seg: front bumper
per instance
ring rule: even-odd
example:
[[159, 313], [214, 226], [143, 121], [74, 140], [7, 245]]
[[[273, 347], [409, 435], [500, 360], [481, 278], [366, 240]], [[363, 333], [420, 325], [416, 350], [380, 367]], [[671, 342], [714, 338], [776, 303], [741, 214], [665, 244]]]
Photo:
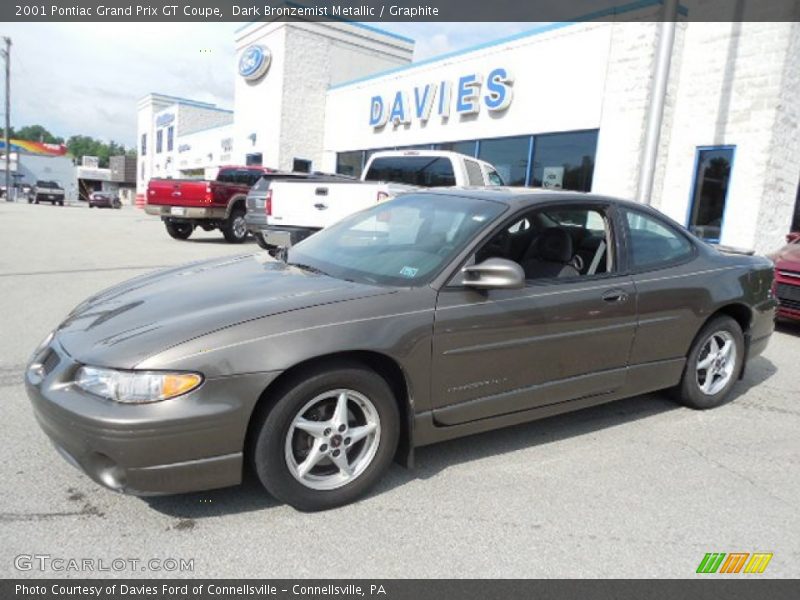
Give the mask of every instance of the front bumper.
[[227, 210], [223, 207], [202, 207], [180, 206], [156, 205], [146, 204], [144, 207], [146, 213], [150, 215], [179, 220], [225, 219]]
[[206, 380], [200, 388], [184, 396], [156, 403], [133, 405], [122, 404], [96, 397], [83, 391], [71, 382], [80, 365], [55, 340], [49, 347], [38, 353], [26, 370], [25, 381], [36, 419], [62, 456], [98, 483], [112, 490], [138, 495], [155, 495], [198, 491], [234, 485], [241, 483], [244, 441], [250, 416], [264, 385], [275, 378], [270, 374], [251, 375]]
[[778, 317], [795, 320], [800, 320], [800, 273], [794, 274], [797, 272], [778, 269], [776, 272], [776, 277], [773, 291], [779, 303], [777, 313]]

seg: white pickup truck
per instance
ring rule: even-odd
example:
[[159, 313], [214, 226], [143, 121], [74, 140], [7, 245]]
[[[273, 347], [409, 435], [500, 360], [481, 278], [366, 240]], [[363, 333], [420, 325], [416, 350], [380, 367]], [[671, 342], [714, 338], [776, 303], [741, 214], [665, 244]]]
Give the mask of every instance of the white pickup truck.
[[417, 151], [391, 151], [377, 152], [371, 155], [360, 180], [327, 182], [310, 180], [285, 181], [277, 180], [270, 185], [265, 202], [266, 224], [261, 228], [262, 246], [268, 249], [292, 246], [312, 234], [353, 213], [406, 192], [425, 187], [486, 186], [504, 185], [495, 168], [490, 164], [462, 154], [444, 151], [421, 150]]

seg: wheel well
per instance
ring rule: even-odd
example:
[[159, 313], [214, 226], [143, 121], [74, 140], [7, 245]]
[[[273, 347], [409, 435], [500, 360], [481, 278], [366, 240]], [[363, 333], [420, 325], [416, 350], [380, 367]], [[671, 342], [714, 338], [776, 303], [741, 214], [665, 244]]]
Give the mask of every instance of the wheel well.
[[396, 361], [385, 355], [370, 351], [350, 351], [316, 357], [297, 364], [286, 370], [262, 392], [252, 412], [248, 424], [244, 448], [247, 457], [252, 456], [252, 448], [258, 433], [258, 427], [285, 390], [300, 371], [328, 364], [357, 363], [371, 369], [384, 378], [392, 391], [397, 403], [400, 416], [400, 434], [395, 460], [409, 467], [413, 463], [411, 438], [412, 434], [413, 413], [410, 406], [410, 398], [407, 381], [402, 369]]
[[752, 316], [751, 309], [742, 304], [730, 304], [722, 307], [712, 314], [706, 322], [715, 317], [721, 315], [727, 315], [734, 319], [740, 326], [744, 334], [747, 334], [750, 328]]
[[242, 208], [246, 210], [246, 196], [236, 196], [229, 202], [228, 207], [226, 213], [226, 218], [232, 213], [235, 208], [241, 205]]

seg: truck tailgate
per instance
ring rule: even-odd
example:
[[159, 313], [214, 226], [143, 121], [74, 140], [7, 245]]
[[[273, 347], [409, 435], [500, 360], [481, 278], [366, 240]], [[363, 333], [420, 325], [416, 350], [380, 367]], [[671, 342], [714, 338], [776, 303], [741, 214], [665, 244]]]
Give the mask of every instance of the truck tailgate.
[[186, 206], [198, 206], [208, 204], [209, 192], [209, 182], [202, 180], [172, 179], [152, 179], [148, 186], [147, 203], [153, 205]]
[[274, 182], [270, 189], [272, 194], [270, 224], [277, 226], [291, 226], [315, 228], [324, 228], [353, 213], [376, 204], [380, 193], [385, 192], [386, 186], [380, 183], [362, 183], [358, 182], [348, 183], [337, 182], [333, 183], [317, 182]]

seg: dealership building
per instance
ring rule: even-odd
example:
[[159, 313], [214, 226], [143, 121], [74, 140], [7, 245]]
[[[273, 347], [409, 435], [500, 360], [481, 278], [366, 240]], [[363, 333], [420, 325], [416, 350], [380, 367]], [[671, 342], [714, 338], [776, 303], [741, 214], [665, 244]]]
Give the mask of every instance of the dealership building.
[[643, 0], [623, 22], [606, 17], [539, 26], [518, 35], [414, 63], [414, 41], [367, 25], [344, 22], [253, 22], [235, 32], [236, 72], [233, 110], [173, 96], [152, 93], [138, 102], [139, 162], [137, 166], [137, 192], [143, 195], [149, 178], [209, 175], [222, 164], [260, 165], [283, 170], [336, 172], [359, 176], [371, 152], [386, 149], [452, 149], [493, 163], [508, 185], [549, 187], [592, 192], [646, 201], [710, 241], [766, 253], [781, 245], [788, 230], [800, 228], [798, 196], [800, 173], [800, 24], [789, 22], [678, 22], [669, 58], [663, 108], [650, 193], [641, 194], [642, 170], [654, 95], [659, 93], [656, 76], [661, 23], [656, 20], [660, 3]]

